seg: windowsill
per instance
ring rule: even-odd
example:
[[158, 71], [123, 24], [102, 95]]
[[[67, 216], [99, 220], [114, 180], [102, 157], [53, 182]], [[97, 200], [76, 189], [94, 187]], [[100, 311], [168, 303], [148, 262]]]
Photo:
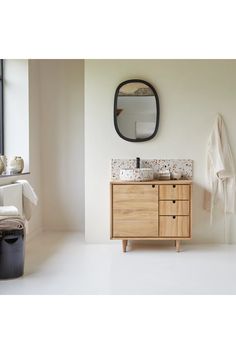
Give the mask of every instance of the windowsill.
[[7, 178], [11, 177], [9, 178], [16, 177], [20, 177], [24, 175], [28, 175], [31, 173], [29, 172], [22, 172], [24, 173], [10, 174], [4, 174], [0, 175], [0, 178]]

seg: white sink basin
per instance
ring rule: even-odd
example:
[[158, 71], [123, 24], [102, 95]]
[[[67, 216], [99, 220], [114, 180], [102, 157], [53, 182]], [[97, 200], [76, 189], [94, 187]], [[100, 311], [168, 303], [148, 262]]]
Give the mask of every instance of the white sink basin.
[[154, 172], [153, 174], [153, 169], [149, 168], [135, 168], [133, 169], [121, 169], [120, 172], [120, 180], [125, 181], [148, 181], [153, 180]]

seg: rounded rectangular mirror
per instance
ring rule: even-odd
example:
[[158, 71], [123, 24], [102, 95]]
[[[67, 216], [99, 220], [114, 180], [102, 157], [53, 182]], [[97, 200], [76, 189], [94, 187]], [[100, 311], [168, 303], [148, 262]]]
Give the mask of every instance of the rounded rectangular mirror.
[[114, 122], [115, 128], [120, 137], [128, 141], [135, 142], [140, 142], [150, 140], [156, 135], [159, 124], [159, 101], [157, 93], [153, 86], [149, 83], [143, 80], [135, 79], [122, 82], [116, 89], [114, 103]]

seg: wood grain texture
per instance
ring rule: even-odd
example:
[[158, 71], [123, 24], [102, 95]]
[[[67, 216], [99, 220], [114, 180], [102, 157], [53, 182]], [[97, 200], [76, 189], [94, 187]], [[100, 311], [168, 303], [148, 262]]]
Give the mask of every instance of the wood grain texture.
[[176, 242], [176, 252], [180, 252], [180, 242], [178, 239]]
[[189, 216], [175, 216], [177, 217], [169, 216], [160, 216], [159, 219], [160, 226], [159, 228], [160, 232], [159, 236], [162, 237], [186, 237], [186, 238], [190, 237], [190, 229]]
[[[171, 181], [157, 181], [153, 182], [132, 182], [123, 183], [111, 182], [111, 238], [119, 240], [169, 240], [173, 239], [178, 241], [191, 238], [192, 228], [192, 188], [191, 181], [176, 181], [176, 184]], [[176, 243], [176, 249], [179, 250], [179, 243]], [[127, 244], [123, 243], [124, 247]]]
[[166, 237], [155, 237], [157, 236], [151, 237], [144, 237], [146, 238], [134, 236], [132, 237], [117, 237], [119, 236], [111, 238], [114, 240], [133, 240], [131, 241], [138, 240], [146, 240], [144, 241], [150, 240], [155, 241], [167, 240], [171, 241], [182, 240], [188, 240], [191, 238], [187, 237], [172, 237], [174, 236]]
[[190, 220], [189, 231], [190, 239], [192, 236], [192, 185], [189, 186], [190, 190], [190, 207], [189, 218]]
[[142, 185], [114, 185], [113, 188], [113, 237], [154, 237], [158, 237], [158, 186], [152, 187], [152, 185]]
[[128, 241], [126, 240], [122, 240], [122, 246], [123, 252], [126, 252], [126, 249]]
[[141, 221], [136, 220], [130, 221], [116, 221], [115, 219], [113, 226], [113, 238], [118, 238], [122, 237], [125, 238], [139, 237], [144, 239], [150, 237], [157, 237], [158, 233], [157, 226], [157, 221], [150, 222], [150, 221], [146, 222], [141, 220]]
[[183, 185], [174, 184], [170, 185], [160, 185], [159, 188], [159, 199], [162, 200], [189, 200], [190, 196], [190, 190], [189, 185]]
[[150, 210], [145, 210], [145, 208], [135, 209], [118, 209], [114, 208], [113, 212], [114, 214], [114, 218], [113, 216], [114, 221], [136, 221], [134, 220], [141, 221], [153, 221], [157, 222], [157, 207], [154, 211], [154, 209]]
[[173, 201], [159, 201], [159, 215], [189, 215], [189, 201], [175, 200]]
[[110, 239], [114, 238], [113, 237], [113, 186], [110, 182]]
[[149, 185], [135, 185], [131, 186], [121, 185], [114, 185], [113, 188], [113, 194], [112, 198], [113, 208], [113, 213], [114, 219], [116, 216], [116, 212], [121, 211], [125, 214], [125, 213], [139, 211], [137, 212], [142, 212], [146, 213], [150, 211], [157, 212], [158, 210], [158, 187], [153, 188]]

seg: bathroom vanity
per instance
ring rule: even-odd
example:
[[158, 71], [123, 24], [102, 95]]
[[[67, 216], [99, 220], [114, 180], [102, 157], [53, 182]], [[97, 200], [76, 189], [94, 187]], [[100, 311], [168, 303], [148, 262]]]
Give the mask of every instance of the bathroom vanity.
[[141, 182], [113, 181], [111, 183], [111, 239], [116, 240], [122, 240], [123, 250], [125, 253], [128, 240], [171, 240], [175, 241], [176, 251], [180, 251], [180, 241], [189, 239], [191, 238], [192, 206], [192, 181], [187, 180], [170, 180], [166, 181], [156, 180]]

